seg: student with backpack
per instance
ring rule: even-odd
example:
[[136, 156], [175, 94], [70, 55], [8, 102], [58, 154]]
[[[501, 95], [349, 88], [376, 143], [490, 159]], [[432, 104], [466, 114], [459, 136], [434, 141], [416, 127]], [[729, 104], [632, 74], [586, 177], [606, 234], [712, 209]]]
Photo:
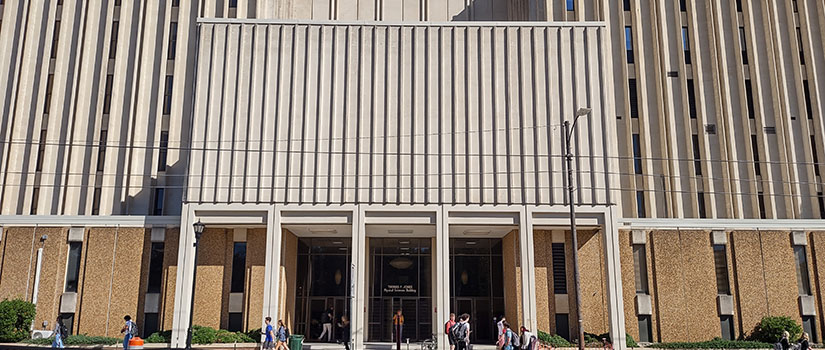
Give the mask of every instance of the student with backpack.
[[455, 341], [452, 336], [450, 331], [453, 326], [457, 323], [456, 321], [456, 317], [455, 313], [450, 313], [449, 320], [446, 322], [445, 327], [445, 334], [447, 335], [449, 346], [450, 344], [450, 350], [455, 350]]
[[536, 338], [526, 327], [522, 326], [521, 329], [521, 342], [520, 346], [522, 350], [533, 350], [533, 343]]
[[136, 337], [138, 333], [138, 329], [136, 324], [132, 321], [130, 316], [126, 315], [124, 318], [125, 324], [121, 331], [124, 334], [123, 347], [124, 350], [128, 350], [129, 346], [129, 342], [132, 338]]
[[64, 348], [64, 341], [68, 334], [68, 329], [64, 324], [62, 318], [58, 317], [56, 320], [55, 328], [53, 332], [54, 338], [52, 345], [52, 348]]
[[278, 320], [278, 328], [276, 334], [277, 343], [274, 350], [284, 349], [285, 350], [289, 350], [287, 346], [287, 341], [289, 337], [289, 330], [285, 326], [282, 320]]
[[460, 316], [460, 321], [452, 326], [450, 329], [450, 333], [455, 343], [455, 350], [469, 350], [470, 346], [470, 342], [469, 337], [471, 331], [470, 329], [469, 320], [470, 316], [465, 313]]
[[264, 333], [265, 337], [262, 346], [262, 350], [269, 350], [273, 349], [273, 345], [274, 337], [272, 325], [270, 323], [272, 318], [268, 316], [265, 319], [265, 324]]
[[511, 329], [511, 327], [509, 323], [505, 321], [503, 324], [503, 330], [504, 342], [501, 348], [503, 350], [514, 350], [514, 346], [518, 346], [517, 340], [518, 338], [515, 334]]

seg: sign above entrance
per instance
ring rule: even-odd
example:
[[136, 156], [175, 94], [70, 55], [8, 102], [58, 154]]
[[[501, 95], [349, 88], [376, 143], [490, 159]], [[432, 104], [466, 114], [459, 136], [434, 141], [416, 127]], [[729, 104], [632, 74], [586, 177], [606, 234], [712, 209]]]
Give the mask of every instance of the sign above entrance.
[[414, 285], [410, 284], [403, 285], [395, 284], [391, 284], [384, 286], [383, 293], [389, 293], [398, 294], [402, 293], [407, 294], [416, 294], [417, 290]]

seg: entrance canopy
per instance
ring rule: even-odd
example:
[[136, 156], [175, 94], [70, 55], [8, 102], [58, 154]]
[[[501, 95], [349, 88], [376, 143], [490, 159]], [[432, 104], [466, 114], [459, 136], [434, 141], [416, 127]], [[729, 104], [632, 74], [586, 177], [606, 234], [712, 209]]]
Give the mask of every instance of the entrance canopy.
[[574, 141], [580, 155], [577, 163], [580, 202], [597, 205], [616, 202], [615, 155], [615, 129], [611, 95], [605, 91], [610, 75], [606, 29], [603, 23], [471, 22], [405, 24], [292, 22], [206, 19], [200, 22], [192, 137], [186, 201], [190, 203], [403, 204], [554, 205], [565, 203], [562, 161], [562, 121], [571, 119], [579, 107], [593, 108], [592, 116], [579, 120]]

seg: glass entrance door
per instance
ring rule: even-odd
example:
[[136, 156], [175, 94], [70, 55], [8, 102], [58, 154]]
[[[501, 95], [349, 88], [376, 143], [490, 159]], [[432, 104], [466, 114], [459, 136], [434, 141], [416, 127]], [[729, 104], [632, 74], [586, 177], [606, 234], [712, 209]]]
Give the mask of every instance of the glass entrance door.
[[466, 313], [470, 315], [472, 332], [470, 336], [472, 342], [479, 344], [493, 344], [497, 336], [494, 318], [504, 314], [503, 268], [501, 239], [450, 239], [450, 251], [451, 311], [459, 315]]
[[305, 335], [308, 341], [313, 341], [318, 339], [323, 331], [322, 317], [330, 310], [333, 316], [332, 320], [333, 340], [342, 339], [341, 329], [337, 326], [342, 316], [347, 314], [349, 310], [350, 258], [350, 240], [341, 238], [300, 238], [298, 244], [296, 297], [295, 301], [296, 311], [296, 321], [294, 333]]

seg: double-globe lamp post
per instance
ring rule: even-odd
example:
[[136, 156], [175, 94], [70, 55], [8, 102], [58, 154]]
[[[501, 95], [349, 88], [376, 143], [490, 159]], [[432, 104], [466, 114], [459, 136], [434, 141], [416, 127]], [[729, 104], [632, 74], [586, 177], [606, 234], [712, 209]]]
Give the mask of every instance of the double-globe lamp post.
[[186, 350], [192, 350], [191, 346], [193, 330], [193, 322], [196, 279], [198, 252], [199, 241], [206, 226], [199, 220], [193, 224], [194, 238], [195, 238], [194, 245], [194, 262], [192, 278], [192, 288], [190, 308], [190, 315], [187, 335], [186, 344]]
[[570, 210], [570, 224], [572, 237], [573, 253], [574, 285], [576, 298], [575, 301], [577, 313], [578, 329], [578, 349], [584, 350], [584, 336], [581, 297], [580, 279], [580, 275], [578, 259], [578, 243], [576, 225], [576, 219], [574, 193], [572, 161], [574, 157], [571, 145], [572, 133], [574, 132], [578, 118], [584, 116], [588, 116], [592, 112], [591, 108], [581, 108], [576, 111], [571, 127], [569, 120], [564, 121], [565, 144], [566, 148], [565, 151], [568, 191], [568, 198]]

